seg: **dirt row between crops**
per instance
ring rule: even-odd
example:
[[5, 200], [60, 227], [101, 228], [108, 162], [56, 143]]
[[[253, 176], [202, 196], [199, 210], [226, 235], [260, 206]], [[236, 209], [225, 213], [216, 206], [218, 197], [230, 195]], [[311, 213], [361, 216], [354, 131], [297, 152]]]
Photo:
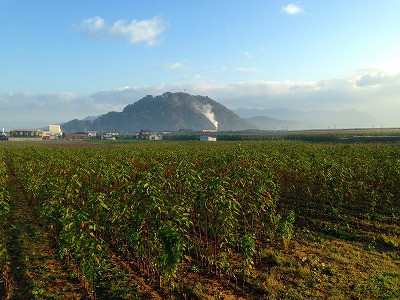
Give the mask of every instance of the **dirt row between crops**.
[[10, 211], [8, 231], [8, 240], [10, 259], [10, 284], [8, 295], [5, 295], [5, 299], [22, 299], [43, 298], [86, 299], [88, 298], [78, 279], [72, 275], [73, 273], [63, 265], [61, 261], [57, 258], [57, 254], [52, 244], [52, 240], [48, 233], [43, 229], [29, 201], [22, 192], [22, 188], [17, 180], [10, 164], [8, 164], [8, 174], [9, 176], [8, 187], [10, 206]]

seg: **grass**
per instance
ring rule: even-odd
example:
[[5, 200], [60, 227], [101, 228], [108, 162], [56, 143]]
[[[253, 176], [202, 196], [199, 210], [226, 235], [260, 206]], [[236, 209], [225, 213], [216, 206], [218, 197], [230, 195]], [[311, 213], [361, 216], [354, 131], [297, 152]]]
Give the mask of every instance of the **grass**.
[[[337, 230], [333, 234], [323, 226], [319, 229], [297, 228], [294, 232], [292, 239], [286, 247], [272, 244], [263, 248], [261, 252], [261, 258], [256, 264], [250, 275], [246, 277], [245, 289], [243, 292], [240, 281], [236, 291], [233, 281], [225, 277], [208, 277], [198, 272], [197, 268], [191, 267], [187, 269], [193, 276], [190, 291], [193, 298], [204, 299], [398, 299], [400, 295], [400, 260], [398, 254], [398, 246], [393, 246], [398, 237], [399, 225], [381, 223], [377, 221], [366, 221], [358, 224], [356, 229], [349, 224], [346, 231]], [[381, 233], [382, 228], [391, 234]], [[329, 224], [334, 228], [340, 225]]]
[[[318, 231], [302, 230], [297, 230], [287, 250], [281, 249], [265, 248], [262, 252], [262, 262], [254, 269], [255, 275], [252, 284], [261, 288], [264, 292], [264, 299], [308, 299], [312, 298], [343, 299], [398, 299], [400, 295], [400, 260], [393, 255], [397, 252], [397, 248], [380, 248], [381, 240], [377, 238], [375, 244], [368, 248], [363, 243], [348, 238], [348, 234], [327, 234], [325, 230]], [[379, 233], [373, 233], [366, 231], [364, 235], [375, 235], [379, 237]]]

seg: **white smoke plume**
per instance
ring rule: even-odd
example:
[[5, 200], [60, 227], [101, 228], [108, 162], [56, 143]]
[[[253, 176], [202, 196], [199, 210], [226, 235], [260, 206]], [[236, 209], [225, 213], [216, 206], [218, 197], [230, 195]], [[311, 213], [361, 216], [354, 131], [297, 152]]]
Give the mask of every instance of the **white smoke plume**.
[[214, 125], [216, 130], [218, 130], [218, 122], [215, 118], [215, 116], [213, 112], [212, 111], [212, 106], [209, 104], [208, 104], [201, 107], [197, 106], [198, 105], [195, 106], [197, 110], [201, 113]]

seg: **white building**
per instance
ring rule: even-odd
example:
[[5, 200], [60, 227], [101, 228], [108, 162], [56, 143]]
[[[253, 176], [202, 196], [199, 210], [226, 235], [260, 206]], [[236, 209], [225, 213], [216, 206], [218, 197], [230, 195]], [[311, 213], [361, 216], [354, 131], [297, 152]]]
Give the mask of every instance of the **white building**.
[[43, 139], [58, 139], [62, 137], [62, 131], [60, 125], [49, 125], [49, 129], [47, 131], [43, 131], [42, 136]]
[[108, 140], [115, 140], [119, 137], [119, 133], [115, 132], [106, 132], [101, 135], [101, 139]]
[[2, 131], [0, 133], [0, 140], [8, 140], [8, 135], [6, 133], [4, 128], [2, 128]]
[[96, 138], [97, 136], [97, 131], [90, 131], [86, 132], [88, 133], [88, 138]]

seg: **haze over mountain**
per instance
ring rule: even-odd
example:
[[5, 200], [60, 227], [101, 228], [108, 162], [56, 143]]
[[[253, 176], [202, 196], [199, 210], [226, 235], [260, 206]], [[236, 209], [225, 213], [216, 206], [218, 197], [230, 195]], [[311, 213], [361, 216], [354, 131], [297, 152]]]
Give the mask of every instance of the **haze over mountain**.
[[297, 121], [285, 120], [278, 119], [265, 116], [253, 116], [255, 117], [242, 118], [247, 121], [254, 126], [253, 128], [261, 130], [300, 130], [315, 129], [319, 127], [316, 125], [301, 122]]
[[273, 109], [239, 108], [232, 111], [256, 126], [260, 129], [269, 129], [286, 127], [292, 130], [297, 129], [315, 129], [340, 128], [367, 128], [378, 127], [382, 124], [377, 118], [367, 113], [357, 110], [331, 111], [314, 110], [312, 111], [304, 111], [276, 108]]
[[182, 129], [197, 130], [214, 130], [216, 129], [224, 131], [231, 130], [243, 130], [254, 127], [246, 121], [242, 119], [226, 107], [208, 97], [202, 96], [195, 96], [185, 93], [173, 93], [167, 92], [161, 95], [153, 97], [149, 95], [125, 107], [122, 112], [110, 112], [93, 119], [79, 120], [75, 119], [62, 125], [63, 132], [73, 132], [93, 130], [101, 132], [110, 131], [122, 133], [130, 133], [144, 129], [156, 131], [178, 131]]

